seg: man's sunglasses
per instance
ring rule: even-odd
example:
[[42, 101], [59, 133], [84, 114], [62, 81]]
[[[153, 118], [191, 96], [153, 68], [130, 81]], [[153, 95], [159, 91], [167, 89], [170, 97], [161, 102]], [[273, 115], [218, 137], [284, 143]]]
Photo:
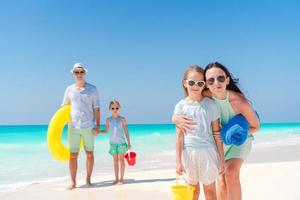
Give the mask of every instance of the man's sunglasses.
[[119, 108], [117, 107], [115, 108], [113, 107], [110, 109], [115, 110], [119, 110]]
[[221, 83], [224, 83], [226, 79], [227, 78], [223, 75], [219, 75], [221, 76], [218, 76], [214, 78], [214, 77], [207, 79], [208, 86], [209, 85], [213, 85], [214, 84], [216, 80]]
[[74, 71], [74, 74], [78, 75], [79, 74], [85, 74], [85, 71]]
[[205, 85], [205, 81], [200, 80], [202, 81], [195, 81], [190, 79], [186, 81], [189, 86], [192, 86], [197, 85], [199, 87], [203, 87]]

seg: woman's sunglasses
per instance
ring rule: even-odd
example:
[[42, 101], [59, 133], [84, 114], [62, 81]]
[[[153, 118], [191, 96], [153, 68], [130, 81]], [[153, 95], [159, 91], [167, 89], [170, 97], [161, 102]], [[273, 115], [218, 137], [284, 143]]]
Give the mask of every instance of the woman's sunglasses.
[[214, 78], [214, 77], [207, 79], [208, 86], [209, 85], [213, 85], [214, 84], [216, 80], [221, 83], [224, 83], [226, 79], [227, 78], [223, 75], [219, 75], [221, 76], [218, 76]]
[[114, 107], [110, 109], [115, 110], [119, 110], [119, 108], [118, 107], [114, 108]]
[[203, 87], [205, 85], [205, 81], [200, 80], [202, 81], [200, 81], [188, 80], [186, 81], [189, 86], [192, 86], [197, 85], [199, 87]]

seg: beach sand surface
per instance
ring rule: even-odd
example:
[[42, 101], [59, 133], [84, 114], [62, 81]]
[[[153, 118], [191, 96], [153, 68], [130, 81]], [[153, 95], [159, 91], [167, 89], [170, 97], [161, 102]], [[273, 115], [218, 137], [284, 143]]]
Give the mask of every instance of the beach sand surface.
[[[164, 200], [173, 199], [172, 195], [171, 186], [175, 184], [175, 169], [171, 168], [142, 171], [134, 171], [127, 167], [128, 171], [126, 172], [125, 185], [111, 185], [114, 178], [113, 174], [94, 174], [93, 179], [94, 185], [91, 187], [85, 187], [83, 174], [78, 177], [78, 188], [71, 191], [64, 189], [68, 186], [69, 180], [65, 179], [57, 181], [38, 183], [16, 189], [12, 192], [5, 193], [0, 195], [0, 200], [38, 200], [42, 199], [45, 200], [52, 199], [77, 200], [81, 199], [92, 200], [100, 199], [109, 200], [154, 200]], [[243, 165], [241, 175], [241, 181], [243, 189], [243, 199], [248, 200], [264, 200], [268, 199], [277, 200], [300, 200], [300, 170], [300, 145], [293, 146], [285, 146], [263, 149], [254, 149], [249, 158], [248, 162]], [[200, 199], [204, 199], [202, 192]]]

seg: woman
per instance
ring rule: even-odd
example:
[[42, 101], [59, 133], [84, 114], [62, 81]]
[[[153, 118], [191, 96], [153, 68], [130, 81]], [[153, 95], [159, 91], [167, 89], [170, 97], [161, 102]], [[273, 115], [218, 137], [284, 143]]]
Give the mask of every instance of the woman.
[[[259, 119], [246, 98], [236, 84], [230, 73], [225, 66], [217, 62], [215, 62], [207, 65], [204, 72], [205, 75], [206, 85], [209, 90], [207, 93], [212, 97], [219, 108], [221, 117], [221, 125], [223, 126], [234, 116], [241, 113], [247, 120], [250, 126], [249, 135], [245, 143], [239, 146], [230, 145], [230, 146], [225, 145], [224, 150], [226, 163], [225, 166], [225, 173], [222, 178], [217, 182], [217, 191], [218, 199], [238, 200], [242, 199], [242, 191], [240, 183], [240, 170], [243, 163], [250, 153], [253, 138], [252, 134], [259, 130], [260, 124]], [[192, 129], [194, 125], [191, 118], [184, 116], [176, 116], [172, 118], [178, 128], [185, 130]]]

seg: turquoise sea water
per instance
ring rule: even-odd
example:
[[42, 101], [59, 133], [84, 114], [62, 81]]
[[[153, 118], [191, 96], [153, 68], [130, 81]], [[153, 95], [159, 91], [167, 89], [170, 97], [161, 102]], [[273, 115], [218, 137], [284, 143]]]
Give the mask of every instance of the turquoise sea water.
[[[47, 126], [0, 126], [0, 192], [14, 188], [23, 185], [65, 177], [69, 177], [68, 164], [59, 162], [52, 158], [48, 151], [46, 140], [47, 132]], [[129, 125], [129, 129], [132, 142], [132, 148], [137, 154], [137, 165], [131, 168], [127, 167], [128, 170], [141, 170], [174, 166], [175, 162], [175, 129], [174, 125], [168, 124], [157, 124], [153, 125]], [[300, 144], [300, 124], [262, 124], [261, 130], [255, 134], [254, 148], [265, 148], [273, 146]], [[112, 173], [112, 162], [111, 157], [108, 153], [109, 144], [109, 134], [105, 135], [100, 135], [96, 138], [95, 151], [95, 164], [94, 173]], [[84, 173], [85, 165], [84, 151], [80, 152], [78, 173]], [[62, 139], [67, 145], [66, 129]]]

